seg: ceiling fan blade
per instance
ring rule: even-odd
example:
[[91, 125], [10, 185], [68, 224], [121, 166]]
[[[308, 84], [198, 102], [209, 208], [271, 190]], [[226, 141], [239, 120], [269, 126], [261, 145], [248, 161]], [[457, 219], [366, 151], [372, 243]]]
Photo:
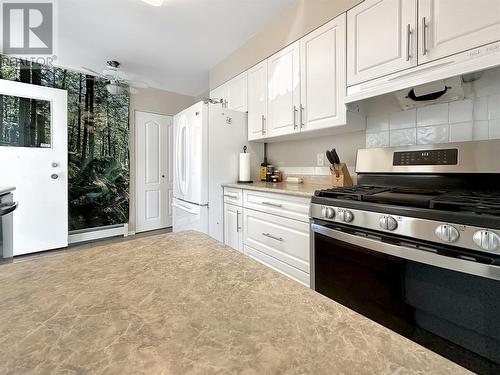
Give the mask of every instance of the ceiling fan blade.
[[82, 70], [83, 69], [93, 74], [94, 75], [102, 77], [103, 75], [103, 74], [96, 71], [90, 68], [82, 66]]

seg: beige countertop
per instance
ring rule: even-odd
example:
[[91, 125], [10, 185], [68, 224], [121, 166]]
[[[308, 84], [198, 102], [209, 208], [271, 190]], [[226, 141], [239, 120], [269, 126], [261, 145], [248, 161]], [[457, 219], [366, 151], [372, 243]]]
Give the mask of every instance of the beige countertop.
[[240, 189], [262, 191], [283, 194], [299, 196], [304, 197], [312, 197], [317, 189], [318, 190], [327, 189], [332, 187], [331, 185], [327, 184], [303, 183], [299, 184], [283, 182], [279, 183], [259, 182], [261, 181], [248, 184], [242, 183], [243, 184], [233, 183], [222, 184], [223, 187], [239, 188]]
[[184, 232], [147, 237], [76, 251], [70, 251], [6, 265], [0, 267], [0, 299], [2, 307], [0, 318], [0, 335], [3, 349], [0, 353], [0, 374], [59, 374], [63, 373], [94, 374], [385, 374], [465, 374], [466, 370], [430, 351], [200, 233]]

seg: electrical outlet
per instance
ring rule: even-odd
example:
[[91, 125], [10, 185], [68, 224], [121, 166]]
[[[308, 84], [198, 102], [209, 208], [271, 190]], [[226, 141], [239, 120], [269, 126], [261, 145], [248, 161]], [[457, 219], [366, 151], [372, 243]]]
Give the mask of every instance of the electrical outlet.
[[324, 166], [324, 156], [326, 156], [322, 153], [318, 153], [317, 156], [317, 166]]

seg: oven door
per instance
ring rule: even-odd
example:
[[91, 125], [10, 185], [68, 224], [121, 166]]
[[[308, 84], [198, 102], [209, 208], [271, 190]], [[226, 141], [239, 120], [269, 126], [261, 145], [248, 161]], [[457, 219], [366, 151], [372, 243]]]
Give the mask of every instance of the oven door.
[[480, 257], [474, 261], [443, 255], [447, 249], [432, 248], [430, 244], [412, 243], [406, 240], [322, 221], [311, 222], [311, 287], [320, 293], [371, 319], [472, 370], [480, 373], [500, 371], [500, 280], [500, 267], [491, 264], [494, 260]]

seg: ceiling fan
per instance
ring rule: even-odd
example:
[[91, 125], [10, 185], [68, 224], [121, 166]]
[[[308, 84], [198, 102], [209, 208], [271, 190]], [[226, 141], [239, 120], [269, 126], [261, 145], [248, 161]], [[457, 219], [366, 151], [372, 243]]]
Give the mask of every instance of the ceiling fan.
[[120, 69], [120, 63], [117, 61], [111, 60], [106, 62], [106, 66], [101, 73], [95, 71], [95, 70], [85, 67], [81, 68], [107, 81], [106, 88], [109, 93], [113, 95], [118, 95], [123, 93], [127, 91], [132, 94], [138, 93], [138, 89], [143, 88], [147, 88], [148, 86], [145, 82], [139, 81], [135, 81], [128, 78], [127, 74]]

